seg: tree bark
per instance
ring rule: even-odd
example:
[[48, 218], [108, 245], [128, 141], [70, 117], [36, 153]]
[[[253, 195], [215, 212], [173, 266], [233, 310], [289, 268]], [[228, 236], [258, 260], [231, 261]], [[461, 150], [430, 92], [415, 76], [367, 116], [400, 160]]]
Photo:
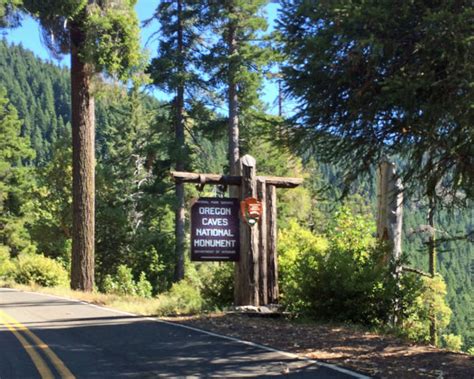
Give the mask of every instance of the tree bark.
[[[435, 235], [434, 221], [435, 207], [435, 201], [433, 196], [429, 196], [428, 223], [431, 228], [431, 232], [428, 241], [429, 268], [429, 272], [432, 278], [434, 278], [436, 274], [436, 268], [437, 262], [436, 258]], [[432, 306], [430, 310], [430, 343], [435, 346], [439, 345], [438, 344], [437, 331], [437, 326], [436, 311]]]
[[268, 231], [268, 240], [267, 244], [268, 254], [268, 268], [267, 272], [268, 278], [268, 301], [273, 304], [277, 304], [279, 299], [278, 272], [277, 243], [277, 204], [276, 187], [273, 185], [267, 185], [267, 209]]
[[[257, 225], [251, 226], [241, 219], [240, 224], [240, 259], [235, 266], [235, 276], [234, 301], [235, 305], [248, 305], [259, 306], [259, 266], [259, 257], [258, 253], [259, 243], [259, 229]], [[257, 197], [256, 172], [256, 162], [254, 158], [246, 154], [241, 160], [240, 164], [241, 168], [242, 181], [240, 198], [242, 200], [248, 197]]]
[[262, 214], [258, 224], [259, 228], [259, 295], [260, 305], [264, 305], [268, 304], [268, 278], [267, 273], [268, 269], [267, 256], [267, 224], [266, 201], [266, 185], [265, 181], [261, 179], [257, 179], [257, 186], [258, 198], [262, 203]]
[[230, 175], [237, 175], [239, 168], [239, 160], [240, 156], [239, 147], [239, 129], [238, 106], [238, 98], [236, 78], [236, 65], [234, 61], [237, 49], [236, 30], [235, 26], [233, 22], [229, 22], [228, 27], [228, 44], [230, 63], [229, 62], [228, 85], [228, 97], [229, 113], [228, 128], [229, 142], [228, 147]]
[[95, 153], [94, 148], [95, 128], [94, 99], [91, 93], [91, 79], [94, 67], [82, 61], [79, 54], [84, 42], [85, 37], [80, 25], [72, 23], [70, 27], [71, 47], [71, 110], [73, 157], [73, 222], [71, 276], [71, 288], [77, 290], [92, 291], [94, 286], [94, 259], [95, 207]]
[[[177, 281], [184, 279], [185, 270], [184, 266], [185, 230], [185, 197], [184, 186], [181, 181], [177, 181], [175, 188], [176, 199], [177, 203], [175, 213], [175, 244], [176, 263], [174, 279]], [[178, 84], [175, 101], [175, 139], [177, 149], [176, 154], [176, 170], [180, 171], [184, 170], [185, 139], [184, 132], [184, 81]], [[178, 53], [178, 72], [184, 74], [185, 69], [183, 56], [184, 52], [182, 16], [182, 0], [177, 0], [177, 31]]]
[[402, 238], [403, 208], [403, 187], [400, 178], [397, 177], [395, 170], [395, 165], [387, 160], [383, 160], [380, 164], [378, 170], [378, 191], [377, 198], [378, 202], [377, 211], [377, 238], [383, 241], [387, 241], [390, 245], [391, 253], [391, 257], [386, 257], [385, 262], [391, 261], [397, 262], [401, 256], [402, 250], [401, 244]]

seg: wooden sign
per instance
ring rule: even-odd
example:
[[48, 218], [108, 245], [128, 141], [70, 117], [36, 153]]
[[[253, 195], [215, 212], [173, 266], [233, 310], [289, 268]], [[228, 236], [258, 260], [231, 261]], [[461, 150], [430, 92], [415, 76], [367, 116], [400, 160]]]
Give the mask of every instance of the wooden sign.
[[255, 225], [258, 221], [262, 213], [263, 208], [262, 203], [255, 198], [249, 197], [241, 201], [241, 213], [244, 220], [251, 226]]
[[230, 198], [200, 198], [191, 206], [191, 261], [238, 261], [240, 253], [239, 212], [239, 204], [238, 199]]

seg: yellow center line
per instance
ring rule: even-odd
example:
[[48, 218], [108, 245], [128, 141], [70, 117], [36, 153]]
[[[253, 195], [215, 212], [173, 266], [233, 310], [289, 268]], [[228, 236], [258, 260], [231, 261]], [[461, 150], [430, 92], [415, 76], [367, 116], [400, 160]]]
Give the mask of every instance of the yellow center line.
[[67, 379], [74, 379], [75, 377], [72, 373], [66, 366], [60, 358], [52, 351], [48, 345], [32, 332], [25, 326], [4, 312], [0, 311], [0, 316], [3, 316], [3, 319], [10, 320], [10, 323], [18, 330], [22, 331], [30, 337], [37, 347], [43, 350], [59, 373], [62, 378]]
[[42, 379], [55, 379], [51, 371], [47, 365], [41, 357], [36, 351], [32, 345], [30, 345], [26, 339], [10, 324], [2, 317], [2, 313], [0, 310], [0, 320], [15, 336], [21, 344], [30, 357], [32, 361], [36, 367]]

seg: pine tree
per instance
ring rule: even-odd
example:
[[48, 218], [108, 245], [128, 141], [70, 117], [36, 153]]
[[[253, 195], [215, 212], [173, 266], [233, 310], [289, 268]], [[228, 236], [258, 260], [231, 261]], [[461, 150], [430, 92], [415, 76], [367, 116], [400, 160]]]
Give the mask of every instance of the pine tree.
[[6, 91], [0, 86], [0, 133], [1, 137], [0, 142], [0, 245], [6, 246], [12, 255], [16, 255], [21, 252], [34, 250], [25, 225], [29, 220], [25, 207], [34, 182], [30, 170], [22, 165], [22, 161], [30, 159], [35, 155], [30, 147], [28, 138], [21, 136], [21, 122], [18, 117], [16, 110], [6, 98]]
[[271, 56], [271, 51], [262, 41], [262, 35], [268, 26], [263, 15], [263, 6], [268, 2], [264, 0], [229, 0], [218, 2], [210, 0], [207, 6], [206, 21], [212, 28], [212, 32], [217, 38], [210, 48], [208, 53], [203, 60], [203, 67], [210, 78], [210, 83], [227, 99], [228, 115], [228, 143], [229, 170], [231, 175], [237, 175], [240, 155], [241, 136], [240, 125], [244, 113], [249, 114], [260, 104], [258, 97], [263, 78], [263, 69], [268, 63]]
[[[196, 95], [199, 89], [204, 84], [197, 67], [200, 47], [199, 42], [201, 28], [198, 22], [200, 14], [200, 8], [199, 1], [189, 0], [162, 0], [156, 10], [154, 17], [160, 24], [160, 38], [157, 57], [153, 58], [149, 68], [153, 83], [157, 87], [174, 94], [174, 98], [171, 103], [172, 112], [170, 114], [174, 128], [174, 143], [170, 145], [170, 154], [173, 159], [176, 171], [184, 171], [189, 164], [189, 150], [186, 145], [185, 138], [185, 132], [186, 114], [196, 100]], [[175, 228], [176, 263], [175, 274], [175, 281], [184, 279], [185, 220], [185, 196], [183, 183], [175, 183], [175, 190], [176, 199]]]
[[[283, 71], [287, 91], [298, 103], [291, 130], [295, 149], [314, 152], [322, 160], [344, 167], [346, 179], [352, 182], [360, 173], [368, 173], [383, 155], [405, 158], [400, 174], [407, 189], [418, 189], [430, 181], [441, 182], [444, 194], [455, 197], [461, 189], [469, 199], [474, 197], [474, 164], [472, 123], [473, 115], [473, 92], [469, 84], [474, 72], [472, 40], [472, 20], [474, 9], [468, 0], [450, 0], [438, 2], [396, 2], [388, 0], [356, 2], [339, 0], [314, 2], [303, 0], [284, 0], [281, 9], [279, 27], [286, 61]], [[436, 164], [436, 171], [427, 164], [427, 152]]]
[[[94, 168], [94, 139], [95, 131], [94, 98], [91, 90], [93, 73], [103, 71], [116, 75], [122, 79], [127, 78], [133, 69], [140, 65], [139, 31], [138, 22], [133, 7], [136, 1], [128, 0], [109, 2], [90, 1], [86, 2], [49, 0], [50, 1], [26, 0], [23, 5], [25, 10], [38, 19], [43, 29], [44, 38], [53, 54], [71, 53], [71, 99], [73, 162], [73, 225], [71, 283], [72, 288], [92, 292], [94, 281], [94, 250], [95, 218], [94, 195], [95, 191]], [[48, 38], [54, 34], [54, 39]]]

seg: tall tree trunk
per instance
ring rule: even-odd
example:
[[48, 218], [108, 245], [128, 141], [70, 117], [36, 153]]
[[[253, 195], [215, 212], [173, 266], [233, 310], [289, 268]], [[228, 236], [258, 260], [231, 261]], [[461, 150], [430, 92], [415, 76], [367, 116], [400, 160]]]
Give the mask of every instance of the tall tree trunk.
[[73, 155], [73, 222], [71, 276], [71, 288], [84, 291], [92, 291], [94, 284], [94, 248], [95, 218], [95, 170], [94, 149], [95, 127], [94, 101], [91, 91], [91, 79], [93, 67], [81, 60], [79, 53], [84, 43], [85, 36], [78, 24], [72, 23], [70, 27], [71, 47], [71, 111]]
[[229, 22], [228, 29], [228, 44], [230, 60], [228, 79], [228, 97], [229, 113], [228, 128], [229, 142], [228, 147], [230, 175], [238, 175], [239, 169], [239, 160], [240, 156], [239, 145], [239, 129], [238, 106], [238, 98], [236, 78], [236, 65], [234, 61], [237, 48], [236, 32], [236, 28], [233, 22]]
[[[436, 274], [436, 264], [437, 266], [436, 257], [435, 236], [434, 219], [435, 209], [436, 209], [434, 197], [430, 195], [429, 198], [428, 223], [430, 227], [430, 233], [428, 243], [429, 267], [429, 272], [432, 278], [434, 278]], [[438, 345], [436, 312], [432, 305], [432, 307], [430, 310], [430, 343], [435, 346]]]
[[385, 257], [386, 262], [396, 262], [400, 259], [402, 251], [401, 249], [403, 214], [403, 186], [400, 179], [396, 174], [395, 165], [387, 159], [385, 157], [379, 165], [378, 170], [377, 212], [377, 239], [388, 242], [390, 246], [390, 256]]
[[[185, 203], [184, 184], [181, 182], [176, 182], [175, 192], [177, 203], [175, 218], [175, 235], [176, 241], [175, 250], [177, 261], [175, 271], [175, 281], [183, 280], [185, 271], [184, 266], [185, 230]], [[177, 149], [176, 154], [176, 171], [184, 171], [185, 166], [184, 161], [185, 145], [184, 126], [184, 82], [180, 82], [178, 86], [175, 101], [175, 136]], [[177, 0], [177, 34], [178, 42], [178, 70], [183, 75], [185, 70], [183, 57], [184, 51], [182, 15], [182, 0]]]

